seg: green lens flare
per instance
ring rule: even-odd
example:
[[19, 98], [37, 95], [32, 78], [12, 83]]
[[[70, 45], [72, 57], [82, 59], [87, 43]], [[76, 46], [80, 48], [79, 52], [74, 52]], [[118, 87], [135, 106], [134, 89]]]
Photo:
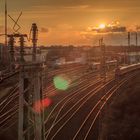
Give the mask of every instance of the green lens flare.
[[56, 89], [60, 90], [64, 90], [68, 89], [69, 85], [69, 81], [64, 78], [65, 77], [59, 76], [55, 76], [57, 77], [54, 77], [53, 81]]

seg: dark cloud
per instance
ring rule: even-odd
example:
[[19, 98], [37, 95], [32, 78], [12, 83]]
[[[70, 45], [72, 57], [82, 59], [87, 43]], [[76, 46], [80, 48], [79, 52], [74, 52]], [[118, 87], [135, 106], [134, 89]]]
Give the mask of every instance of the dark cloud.
[[113, 33], [126, 32], [127, 31], [127, 27], [123, 26], [121, 26], [119, 21], [114, 21], [108, 24], [101, 24], [97, 27], [90, 28], [93, 29], [91, 30], [96, 32], [99, 33], [107, 33], [112, 32]]
[[107, 27], [104, 29], [92, 29], [92, 31], [96, 31], [98, 33], [104, 33], [113, 32], [111, 33], [115, 32], [114, 33], [122, 32], [126, 32], [127, 31], [126, 27], [122, 26], [123, 27], [119, 27], [115, 26], [117, 27]]

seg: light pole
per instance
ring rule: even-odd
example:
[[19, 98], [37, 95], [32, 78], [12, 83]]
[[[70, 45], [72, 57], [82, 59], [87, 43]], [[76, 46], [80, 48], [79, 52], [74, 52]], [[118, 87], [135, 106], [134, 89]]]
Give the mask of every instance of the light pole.
[[99, 44], [101, 48], [101, 66], [100, 71], [101, 69], [100, 75], [101, 73], [101, 79], [102, 77], [105, 84], [106, 80], [106, 55], [105, 44], [103, 43], [103, 39], [102, 37], [99, 41]]

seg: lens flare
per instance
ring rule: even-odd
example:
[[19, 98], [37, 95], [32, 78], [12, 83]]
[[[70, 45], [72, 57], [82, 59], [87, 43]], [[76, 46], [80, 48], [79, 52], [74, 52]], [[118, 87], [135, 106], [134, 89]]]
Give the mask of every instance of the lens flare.
[[67, 90], [68, 89], [70, 84], [70, 80], [65, 76], [63, 75], [58, 76], [54, 77], [53, 82], [56, 89], [61, 90]]
[[50, 106], [52, 102], [52, 100], [48, 98], [46, 98], [40, 101], [37, 101], [35, 102], [33, 107], [36, 112], [39, 113], [44, 109]]

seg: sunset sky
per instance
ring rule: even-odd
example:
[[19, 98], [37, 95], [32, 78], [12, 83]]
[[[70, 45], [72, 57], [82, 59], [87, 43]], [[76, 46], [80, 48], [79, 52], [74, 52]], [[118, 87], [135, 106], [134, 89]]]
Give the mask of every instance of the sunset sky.
[[[23, 28], [19, 32], [25, 33], [29, 33], [30, 27], [33, 22], [37, 23], [39, 30], [39, 45], [64, 44], [62, 45], [70, 44], [79, 45], [83, 44], [83, 45], [87, 44], [91, 45], [96, 37], [92, 36], [90, 31], [88, 29], [92, 26], [96, 26], [102, 23], [109, 23], [116, 20], [120, 21], [121, 25], [132, 28], [136, 25], [140, 25], [140, 0], [7, 0], [8, 6], [8, 12], [12, 17], [16, 18], [22, 10], [23, 14], [18, 24]], [[4, 0], [0, 1], [0, 32], [3, 33], [4, 19]], [[8, 25], [11, 29], [14, 23], [8, 18]], [[1, 38], [0, 40], [2, 40], [2, 36]]]

